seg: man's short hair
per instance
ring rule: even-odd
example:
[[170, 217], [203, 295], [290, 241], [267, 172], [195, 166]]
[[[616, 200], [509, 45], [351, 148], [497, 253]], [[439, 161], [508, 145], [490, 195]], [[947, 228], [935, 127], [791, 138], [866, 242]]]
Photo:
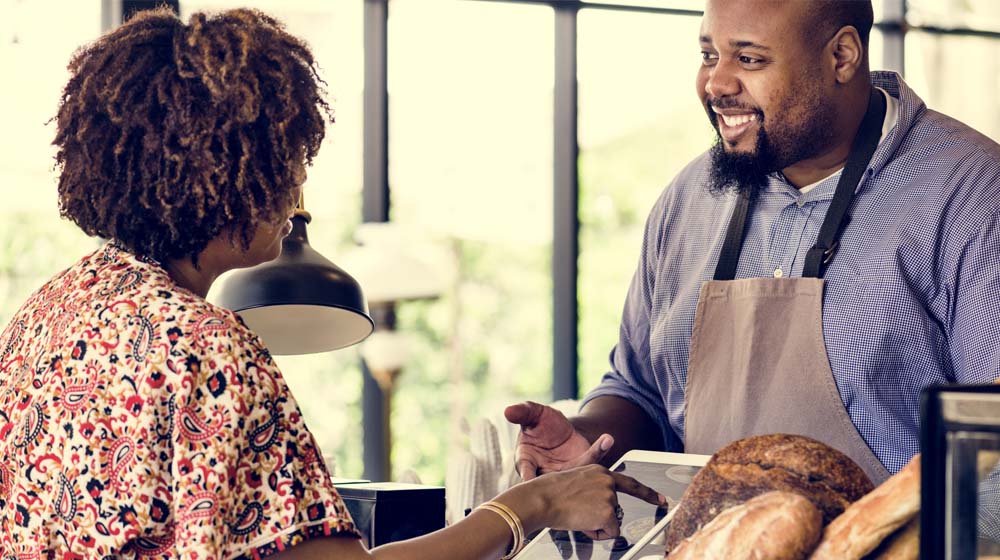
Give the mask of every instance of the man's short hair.
[[807, 39], [816, 40], [825, 43], [838, 31], [845, 26], [851, 25], [857, 29], [863, 45], [867, 49], [874, 18], [871, 0], [794, 0], [808, 2], [810, 8], [803, 30], [807, 35]]

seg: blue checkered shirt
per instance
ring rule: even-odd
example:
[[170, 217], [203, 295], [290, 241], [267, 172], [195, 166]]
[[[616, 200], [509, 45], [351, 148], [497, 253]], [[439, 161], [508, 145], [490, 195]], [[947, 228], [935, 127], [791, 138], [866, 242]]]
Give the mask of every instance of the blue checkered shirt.
[[[898, 122], [882, 139], [856, 192], [839, 250], [824, 275], [823, 319], [824, 339], [833, 375], [848, 414], [869, 447], [891, 473], [897, 472], [919, 449], [919, 396], [921, 388], [934, 383], [986, 383], [1000, 375], [1000, 145], [963, 124], [932, 110], [894, 73], [874, 72], [872, 82], [898, 100]], [[735, 198], [710, 195], [706, 188], [710, 159], [706, 153], [689, 164], [663, 192], [648, 218], [638, 266], [627, 294], [618, 341], [610, 356], [612, 368], [584, 401], [606, 395], [622, 396], [638, 405], [659, 425], [667, 450], [682, 450], [685, 429], [684, 400], [691, 333], [701, 283], [712, 279]], [[839, 172], [803, 194], [776, 173], [752, 209], [736, 278], [772, 277], [779, 268], [784, 276], [800, 277], [807, 250], [814, 244], [839, 178]]]
[[978, 508], [978, 522], [977, 527], [980, 537], [984, 537], [1000, 545], [1000, 463], [998, 463], [988, 475], [980, 482], [977, 500]]

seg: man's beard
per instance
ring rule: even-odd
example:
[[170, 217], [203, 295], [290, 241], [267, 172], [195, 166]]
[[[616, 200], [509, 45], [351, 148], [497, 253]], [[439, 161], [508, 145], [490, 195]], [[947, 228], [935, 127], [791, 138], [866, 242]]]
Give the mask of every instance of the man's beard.
[[[808, 116], [800, 126], [787, 126], [769, 134], [763, 113], [756, 113], [759, 125], [755, 146], [752, 152], [727, 151], [719, 129], [718, 118], [709, 106], [708, 110], [710, 119], [716, 131], [716, 141], [710, 150], [711, 166], [708, 189], [714, 194], [736, 193], [754, 199], [768, 186], [770, 175], [798, 162], [814, 157], [831, 145], [836, 115], [832, 108], [821, 103], [816, 95], [811, 95], [801, 104], [809, 109], [797, 113]], [[778, 112], [789, 117], [792, 112], [787, 108]]]
[[771, 146], [764, 128], [759, 126], [754, 152], [727, 152], [717, 128], [717, 138], [710, 151], [711, 165], [708, 188], [712, 194], [720, 195], [732, 192], [753, 199], [768, 186], [769, 175], [782, 168], [776, 163], [776, 155]]

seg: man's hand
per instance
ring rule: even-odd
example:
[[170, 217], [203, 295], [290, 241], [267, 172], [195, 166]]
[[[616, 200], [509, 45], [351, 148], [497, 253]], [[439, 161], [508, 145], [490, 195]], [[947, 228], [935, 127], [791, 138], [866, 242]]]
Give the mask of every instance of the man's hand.
[[507, 421], [521, 426], [515, 454], [515, 466], [522, 479], [526, 481], [548, 472], [559, 471], [599, 462], [613, 445], [614, 441], [610, 434], [602, 434], [591, 444], [569, 421], [562, 413], [551, 407], [532, 402], [524, 402], [506, 408], [504, 413]]

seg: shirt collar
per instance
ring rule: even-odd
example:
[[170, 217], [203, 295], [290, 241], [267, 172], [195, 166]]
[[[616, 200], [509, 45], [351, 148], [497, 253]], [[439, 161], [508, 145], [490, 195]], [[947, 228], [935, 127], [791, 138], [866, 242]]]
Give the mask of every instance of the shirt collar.
[[[876, 71], [871, 73], [872, 85], [883, 90], [897, 102], [897, 123], [886, 134], [877, 148], [869, 164], [868, 177], [878, 174], [881, 170], [894, 156], [906, 136], [926, 110], [926, 106], [923, 100], [911, 89], [896, 72]], [[858, 192], [865, 188], [869, 181], [864, 180], [859, 187]]]

